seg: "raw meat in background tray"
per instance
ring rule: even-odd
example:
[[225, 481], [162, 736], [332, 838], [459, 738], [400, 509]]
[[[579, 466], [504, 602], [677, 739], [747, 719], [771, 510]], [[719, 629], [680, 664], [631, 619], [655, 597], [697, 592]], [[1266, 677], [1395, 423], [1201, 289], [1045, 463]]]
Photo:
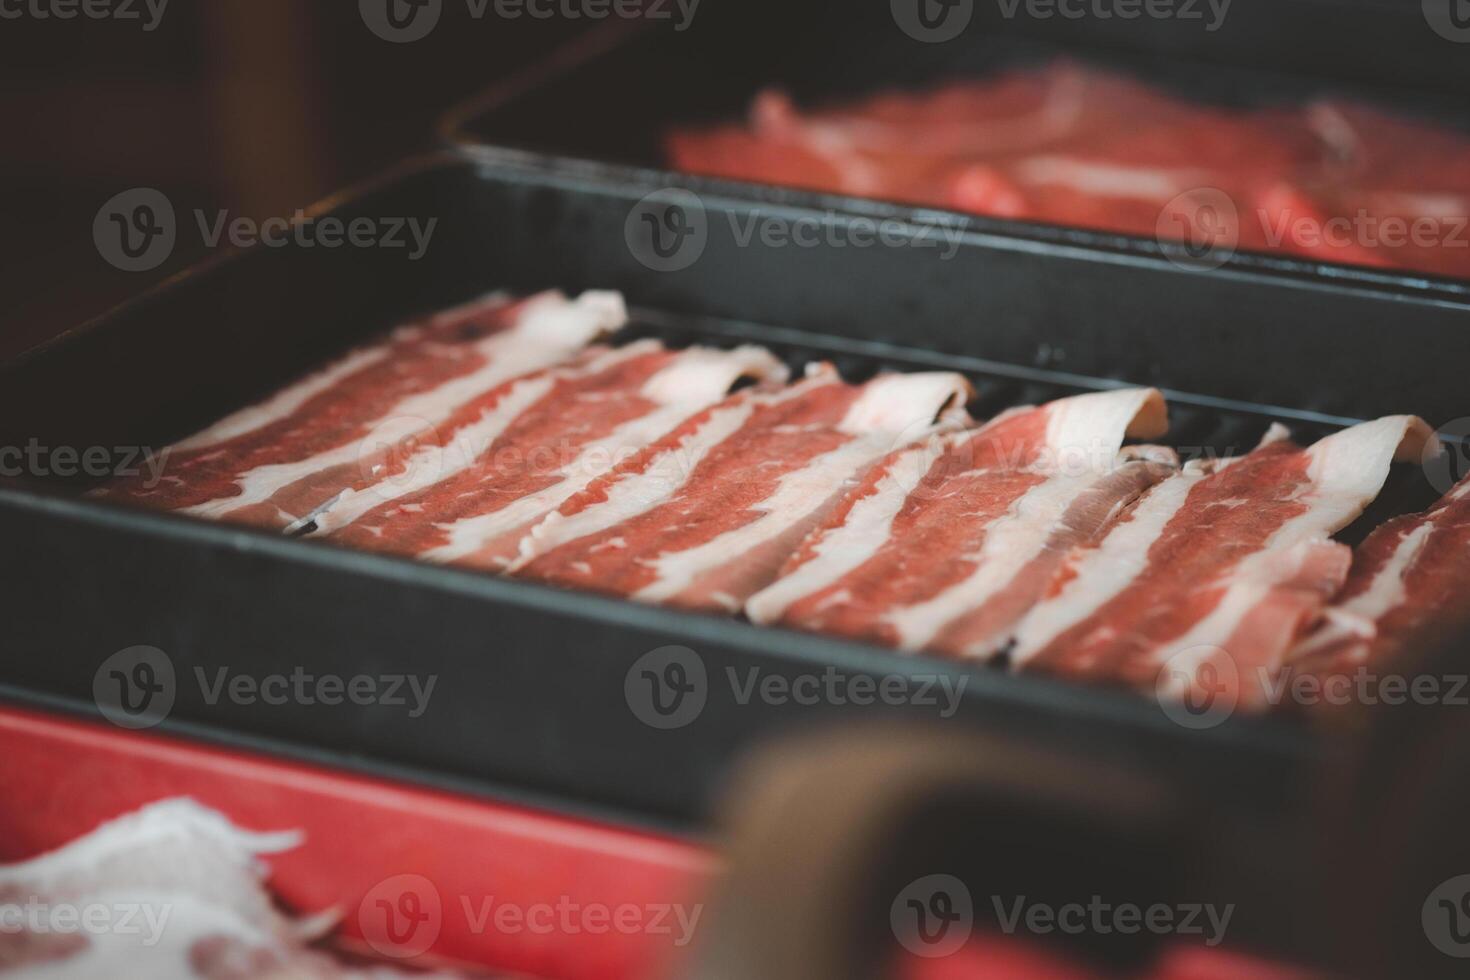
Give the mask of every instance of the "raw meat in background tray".
[[1168, 429], [1162, 394], [1152, 389], [1123, 389], [1066, 398], [1033, 408], [1013, 409], [975, 431], [940, 435], [887, 456], [785, 563], [779, 580], [746, 603], [750, 618], [863, 639], [911, 651], [926, 650], [986, 659], [1004, 648], [1016, 623], [1043, 593], [1070, 548], [1092, 542], [1127, 503], [1176, 469], [1173, 451], [1156, 447], [1121, 448], [1126, 436], [1154, 438]]
[[518, 545], [530, 526], [601, 474], [663, 436], [692, 415], [723, 399], [742, 378], [764, 384], [785, 382], [788, 370], [763, 348], [747, 346], [728, 351], [697, 347], [677, 353], [650, 339], [614, 349], [591, 349], [573, 363], [505, 384], [476, 408], [477, 420], [461, 427], [446, 445], [430, 444], [403, 465], [404, 478], [385, 481], [345, 497], [317, 522], [339, 543], [490, 569], [501, 569], [516, 557]]
[[1322, 261], [1402, 268], [1470, 278], [1470, 136], [1452, 129], [1392, 117], [1360, 105], [1336, 101], [1243, 110], [1190, 101], [1124, 77], [1058, 62], [977, 80], [957, 80], [916, 92], [884, 92], [850, 104], [802, 110], [774, 89], [757, 96], [745, 123], [668, 133], [665, 146], [671, 166], [687, 172], [889, 199], [998, 217], [1190, 241], [1196, 245], [1282, 252]]
[[1466, 619], [1466, 596], [1470, 589], [1470, 479], [1465, 479], [1426, 512], [1394, 518], [1375, 530], [1357, 547], [1347, 584], [1335, 599], [1322, 626], [1297, 645], [1289, 660], [1293, 672], [1326, 676], [1351, 674], [1361, 665], [1377, 662], [1437, 636], [1439, 632]]
[[95, 492], [97, 496], [275, 529], [291, 529], [306, 523], [346, 492], [364, 489], [395, 473], [397, 464], [418, 442], [453, 438], [452, 425], [469, 424], [474, 414], [463, 410], [509, 379], [564, 361], [594, 339], [623, 326], [627, 314], [617, 293], [587, 292], [574, 301], [550, 291], [518, 301], [497, 294], [398, 329], [386, 339], [353, 352], [322, 371], [168, 449], [161, 481], [150, 487], [142, 477], [114, 481]]
[[1078, 550], [1068, 559], [1052, 591], [1022, 622], [1011, 657], [1015, 666], [1073, 677], [1122, 682], [1169, 698], [1196, 694], [1234, 698], [1230, 703], [1259, 704], [1300, 632], [1316, 623], [1348, 574], [1352, 551], [1329, 538], [1356, 519], [1381, 490], [1393, 460], [1416, 460], [1437, 440], [1423, 421], [1411, 416], [1394, 416], [1363, 423], [1330, 435], [1305, 450], [1291, 443], [1284, 428], [1275, 426], [1260, 447], [1242, 457], [1191, 464], [1158, 485], [1131, 507], [1096, 548]]
[[844, 383], [830, 364], [812, 365], [803, 381], [777, 392], [747, 390], [687, 421], [684, 425], [571, 498], [530, 532], [512, 572], [524, 577], [682, 607], [735, 612], [748, 596], [773, 580], [782, 562], [871, 464], [898, 446], [926, 437], [938, 426], [962, 426], [969, 421], [963, 407], [972, 392], [963, 376], [943, 372], [882, 375], [860, 386]]
[[[17, 911], [0, 931], [0, 970], [8, 978], [75, 977], [144, 978], [151, 980], [241, 980], [248, 977], [289, 977], [301, 980], [383, 980], [410, 975], [383, 967], [354, 969], [306, 946], [331, 928], [333, 917], [297, 922], [278, 912], [264, 886], [265, 871], [259, 856], [293, 848], [301, 842], [295, 833], [252, 834], [233, 825], [222, 815], [183, 798], [159, 802], [107, 823], [63, 848], [22, 863], [0, 867], [0, 907]], [[103, 928], [59, 928], [61, 911], [75, 910], [77, 922], [96, 923], [98, 912], [109, 913]], [[410, 976], [433, 980], [448, 974], [413, 972]]]

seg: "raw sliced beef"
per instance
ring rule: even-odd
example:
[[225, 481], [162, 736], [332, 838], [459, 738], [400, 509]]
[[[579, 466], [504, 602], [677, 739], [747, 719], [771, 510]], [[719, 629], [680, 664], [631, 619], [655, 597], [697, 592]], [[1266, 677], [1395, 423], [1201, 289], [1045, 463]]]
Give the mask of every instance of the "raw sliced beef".
[[1293, 670], [1324, 675], [1351, 673], [1360, 665], [1395, 654], [1421, 638], [1433, 638], [1442, 629], [1459, 624], [1465, 617], [1465, 597], [1470, 587], [1470, 481], [1464, 480], [1426, 512], [1393, 518], [1370, 534], [1356, 549], [1348, 581], [1331, 606], [1324, 623], [1291, 653]]
[[962, 376], [945, 372], [883, 375], [858, 387], [843, 382], [831, 365], [815, 365], [801, 382], [779, 392], [745, 391], [691, 419], [675, 431], [572, 497], [530, 533], [512, 570], [525, 577], [690, 608], [737, 612], [748, 596], [770, 582], [805, 533], [830, 510], [865, 469], [896, 447], [931, 434], [935, 424], [960, 425], [969, 419], [962, 409], [971, 392]]
[[1175, 469], [1173, 453], [1154, 447], [1122, 453], [1124, 436], [1155, 437], [1168, 427], [1162, 395], [1154, 389], [1123, 389], [1062, 399], [1039, 407], [1011, 410], [978, 430], [940, 436], [887, 457], [783, 566], [780, 580], [747, 602], [749, 618], [869, 640], [907, 650], [929, 649], [958, 656], [989, 657], [1005, 646], [1016, 623], [1040, 596], [1070, 548], [1096, 538], [1124, 505]]
[[660, 438], [695, 413], [723, 399], [740, 379], [773, 384], [786, 380], [787, 369], [765, 349], [747, 346], [730, 351], [696, 347], [677, 353], [650, 339], [613, 350], [590, 350], [578, 362], [509, 382], [469, 408], [476, 420], [458, 427], [450, 445], [427, 444], [399, 465], [400, 476], [350, 494], [318, 519], [318, 525], [339, 543], [470, 566], [500, 570], [516, 556], [519, 542], [532, 525], [598, 476]]
[[1303, 449], [1290, 442], [1284, 429], [1275, 426], [1262, 445], [1241, 458], [1188, 464], [1183, 472], [1162, 482], [1130, 508], [1097, 547], [1074, 552], [1058, 575], [1047, 599], [1032, 609], [1018, 631], [1011, 661], [1019, 667], [1156, 689], [1163, 697], [1220, 696], [1257, 704], [1298, 634], [1317, 620], [1347, 574], [1351, 552], [1329, 538], [1357, 517], [1381, 490], [1393, 459], [1416, 459], [1433, 436], [1425, 422], [1410, 416], [1393, 416], [1353, 426]]
[[498, 294], [397, 330], [385, 341], [356, 351], [324, 370], [166, 450], [162, 481], [150, 487], [140, 477], [112, 483], [96, 492], [98, 496], [270, 528], [291, 529], [307, 522], [346, 491], [365, 489], [385, 474], [384, 459], [404, 452], [405, 445], [426, 440], [442, 442], [453, 436], [448, 423], [469, 421], [457, 410], [508, 380], [565, 360], [593, 339], [618, 328], [627, 320], [622, 300], [616, 293], [589, 292], [574, 300], [549, 292], [516, 302]]

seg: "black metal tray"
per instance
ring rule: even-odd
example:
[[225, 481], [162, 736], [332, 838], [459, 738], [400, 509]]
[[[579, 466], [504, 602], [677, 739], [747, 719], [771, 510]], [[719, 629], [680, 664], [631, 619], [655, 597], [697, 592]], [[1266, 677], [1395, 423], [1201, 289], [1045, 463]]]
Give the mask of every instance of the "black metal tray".
[[[1128, 73], [1196, 100], [1229, 106], [1295, 103], [1325, 95], [1349, 96], [1460, 128], [1470, 126], [1461, 93], [1470, 89], [1470, 63], [1463, 46], [1431, 26], [1431, 18], [1448, 17], [1454, 0], [1411, 2], [1395, 0], [1234, 0], [1214, 31], [1189, 18], [1030, 17], [1006, 0], [955, 0], [946, 7], [969, 20], [956, 38], [927, 44], [903, 32], [894, 11], [906, 3], [940, 4], [935, 0], [851, 3], [846, 0], [703, 0], [684, 29], [672, 15], [647, 21], [613, 21], [588, 32], [529, 70], [501, 80], [447, 113], [439, 127], [447, 143], [488, 148], [508, 159], [526, 162], [549, 156], [668, 170], [661, 140], [673, 128], [743, 119], [756, 92], [779, 85], [803, 104], [815, 104], [1065, 57]], [[1238, 251], [1230, 262], [1242, 268], [1316, 268], [1336, 277], [1460, 295], [1470, 294], [1470, 282], [1416, 273], [1331, 265], [1301, 258]], [[948, 220], [967, 220], [973, 228], [1155, 255], [1158, 243], [1134, 236], [948, 213]], [[784, 198], [801, 205], [862, 209], [855, 198], [787, 190]], [[1170, 8], [1198, 10], [1210, 21], [1208, 2], [1182, 2]], [[730, 181], [732, 192], [749, 184]]]
[[[617, 288], [627, 293], [639, 332], [719, 344], [758, 340], [795, 361], [826, 355], [855, 379], [882, 367], [942, 367], [967, 372], [980, 391], [976, 412], [1127, 382], [1169, 388], [1179, 445], [1246, 449], [1271, 420], [1286, 420], [1306, 439], [1351, 420], [1408, 410], [1441, 422], [1465, 411], [1463, 367], [1470, 355], [1470, 303], [1314, 276], [1228, 269], [1201, 274], [1160, 259], [971, 231], [957, 234], [953, 257], [922, 246], [772, 247], [736, 234], [749, 219], [803, 221], [840, 230], [881, 216], [898, 238], [923, 231], [906, 210], [874, 204], [868, 220], [700, 185], [709, 236], [702, 256], [681, 271], [655, 272], [636, 257], [626, 234], [642, 198], [660, 185], [585, 166], [521, 170], [468, 150], [416, 162], [320, 208], [342, 216], [439, 218], [427, 255], [409, 262], [404, 250], [261, 248], [217, 258], [0, 369], [0, 446], [159, 447], [270, 391], [373, 331], [495, 288]], [[1236, 716], [1208, 731], [1186, 731], [1143, 698], [706, 616], [655, 608], [88, 500], [45, 480], [0, 487], [0, 620], [5, 641], [0, 690], [7, 699], [97, 716], [93, 680], [109, 655], [142, 644], [165, 650], [180, 681], [163, 730], [648, 825], [698, 830], [727, 767], [742, 750], [777, 733], [840, 719], [936, 719], [933, 706], [739, 703], [725, 670], [795, 678], [825, 671], [965, 682], [957, 714], [939, 724], [980, 728], [1151, 767], [1198, 790], [1245, 835], [1260, 827], [1283, 835], [1281, 818], [1340, 745], [1289, 719]], [[440, 678], [427, 712], [415, 719], [396, 706], [208, 704], [192, 673], [224, 666], [259, 674], [412, 672]], [[661, 731], [642, 722], [624, 692], [631, 667], [647, 652], [673, 643], [698, 651], [710, 678], [704, 710], [682, 728]], [[1434, 494], [1420, 469], [1399, 473], [1385, 508], [1419, 505]]]

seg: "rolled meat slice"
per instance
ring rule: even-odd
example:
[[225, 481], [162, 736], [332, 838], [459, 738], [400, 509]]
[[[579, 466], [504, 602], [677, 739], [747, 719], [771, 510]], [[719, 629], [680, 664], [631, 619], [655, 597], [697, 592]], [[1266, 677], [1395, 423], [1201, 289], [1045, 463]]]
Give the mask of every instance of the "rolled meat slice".
[[344, 497], [316, 522], [329, 537], [344, 544], [494, 570], [501, 569], [517, 556], [519, 541], [534, 524], [597, 477], [668, 433], [690, 416], [722, 400], [741, 379], [768, 385], [785, 381], [787, 369], [765, 349], [748, 345], [729, 351], [695, 347], [678, 353], [648, 339], [615, 350], [592, 349], [574, 363], [509, 382], [472, 407], [476, 421], [455, 428], [456, 435], [446, 446], [430, 440], [397, 466], [398, 475]]
[[388, 339], [356, 351], [331, 366], [165, 450], [162, 479], [154, 486], [140, 477], [116, 481], [95, 491], [95, 496], [270, 528], [292, 530], [310, 521], [347, 491], [365, 489], [388, 472], [381, 460], [424, 438], [447, 439], [454, 434], [446, 428], [461, 408], [510, 379], [565, 360], [595, 338], [619, 328], [627, 319], [622, 299], [617, 293], [587, 292], [574, 301], [550, 291], [517, 302], [497, 294], [396, 330]]
[[1290, 442], [1283, 427], [1274, 426], [1261, 446], [1242, 457], [1189, 464], [1182, 472], [1159, 484], [1129, 509], [1097, 547], [1075, 551], [1061, 569], [1047, 599], [1032, 609], [1019, 629], [1011, 657], [1016, 667], [1118, 682], [1153, 690], [1165, 698], [1228, 699], [1230, 704], [1260, 705], [1295, 638], [1318, 619], [1347, 574], [1351, 551], [1329, 537], [1353, 521], [1380, 492], [1394, 459], [1415, 459], [1434, 436], [1422, 419], [1394, 415], [1344, 429], [1304, 449]]
[[946, 372], [882, 375], [858, 387], [843, 382], [831, 365], [814, 365], [804, 380], [780, 392], [745, 391], [704, 412], [568, 500], [527, 535], [512, 571], [524, 577], [682, 607], [737, 612], [747, 597], [773, 580], [783, 560], [868, 468], [894, 448], [969, 420], [962, 407], [972, 393], [963, 376]]
[[1174, 453], [1154, 446], [1122, 450], [1125, 436], [1160, 436], [1168, 425], [1161, 393], [1152, 389], [1124, 389], [1065, 398], [1042, 406], [1011, 410], [976, 431], [942, 435], [888, 456], [785, 564], [779, 580], [746, 603], [750, 619], [858, 638], [912, 651], [926, 649], [958, 656], [988, 658], [1004, 648], [1016, 623], [1042, 594], [1071, 547], [1096, 539], [1127, 503], [1175, 469]]

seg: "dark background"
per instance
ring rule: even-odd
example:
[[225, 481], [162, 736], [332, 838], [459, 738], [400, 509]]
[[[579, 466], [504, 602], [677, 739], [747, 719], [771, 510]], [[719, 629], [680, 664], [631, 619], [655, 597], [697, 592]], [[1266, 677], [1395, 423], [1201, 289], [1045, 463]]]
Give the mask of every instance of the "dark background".
[[[541, 57], [588, 25], [562, 20], [471, 18], [464, 3], [446, 2], [442, 20], [428, 38], [397, 45], [375, 37], [362, 22], [356, 0], [170, 0], [156, 30], [145, 32], [146, 8], [137, 0], [141, 20], [0, 18], [0, 330], [0, 357], [11, 355], [88, 318], [198, 259], [204, 251], [197, 234], [182, 233], [195, 206], [258, 219], [283, 216], [413, 153], [434, 147], [436, 120], [446, 109], [496, 79]], [[105, 200], [122, 191], [144, 185], [168, 194], [180, 216], [179, 246], [167, 263], [150, 273], [123, 273], [104, 262], [92, 242], [92, 221]], [[9, 9], [26, 11], [31, 0], [14, 0]]]

